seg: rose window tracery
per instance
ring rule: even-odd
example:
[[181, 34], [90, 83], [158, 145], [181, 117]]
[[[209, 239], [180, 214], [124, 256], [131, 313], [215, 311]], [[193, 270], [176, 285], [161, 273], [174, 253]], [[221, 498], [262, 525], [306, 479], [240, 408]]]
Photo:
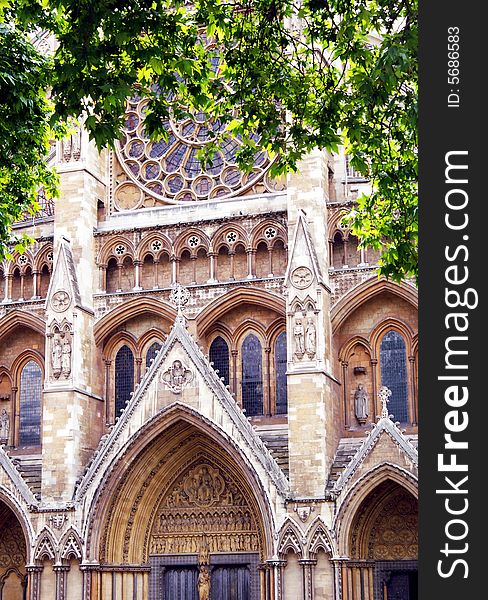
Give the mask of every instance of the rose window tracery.
[[[114, 196], [116, 209], [127, 210], [153, 205], [158, 202], [169, 203], [227, 198], [241, 194], [279, 191], [283, 189], [283, 181], [273, 180], [267, 175], [272, 162], [267, 154], [261, 151], [256, 152], [252, 171], [248, 173], [241, 172], [236, 163], [236, 154], [241, 143], [240, 138], [226, 138], [220, 142], [211, 164], [203, 169], [197, 156], [198, 150], [209, 144], [226, 126], [218, 119], [209, 118], [201, 112], [180, 121], [169, 118], [164, 123], [168, 138], [151, 141], [145, 131], [144, 120], [148, 99], [135, 95], [128, 100], [123, 139], [116, 144], [116, 152], [123, 174], [116, 178]], [[256, 134], [254, 141], [260, 140]]]
[[126, 247], [122, 244], [118, 244], [114, 249], [114, 253], [118, 256], [122, 256], [125, 252], [126, 251]]
[[156, 252], [157, 252], [161, 249], [163, 245], [161, 241], [159, 240], [154, 240], [151, 245], [151, 249]]

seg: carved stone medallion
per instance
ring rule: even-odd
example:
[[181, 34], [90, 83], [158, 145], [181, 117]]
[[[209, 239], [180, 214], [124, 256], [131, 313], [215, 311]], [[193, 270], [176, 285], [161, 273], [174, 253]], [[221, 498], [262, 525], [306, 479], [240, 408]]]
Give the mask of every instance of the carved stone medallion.
[[161, 380], [173, 393], [177, 394], [181, 393], [183, 387], [191, 382], [193, 378], [192, 372], [182, 364], [181, 360], [175, 360], [169, 369], [162, 373]]
[[299, 289], [304, 289], [308, 288], [311, 284], [313, 280], [313, 275], [309, 268], [302, 266], [294, 270], [291, 276], [291, 280], [294, 286]]
[[183, 484], [183, 488], [190, 502], [200, 506], [209, 506], [219, 501], [225, 486], [224, 481], [217, 470], [206, 464], [202, 464], [191, 471], [188, 475]]
[[59, 290], [52, 295], [51, 302], [51, 306], [54, 311], [59, 312], [64, 312], [69, 307], [71, 299], [69, 293], [63, 290]]

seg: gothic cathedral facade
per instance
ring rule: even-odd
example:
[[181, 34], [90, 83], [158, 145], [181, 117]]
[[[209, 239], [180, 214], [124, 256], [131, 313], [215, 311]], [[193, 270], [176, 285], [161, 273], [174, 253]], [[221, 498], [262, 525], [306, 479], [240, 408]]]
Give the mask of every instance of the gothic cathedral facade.
[[144, 100], [136, 96], [129, 101], [124, 136], [114, 151], [97, 152], [82, 128], [52, 149], [61, 178], [61, 197], [54, 205], [41, 199], [42, 211], [15, 226], [36, 239], [27, 252], [0, 266], [0, 600], [415, 600], [417, 565], [417, 289], [410, 281], [398, 285], [376, 276], [377, 253], [359, 248], [353, 234], [341, 224], [341, 217], [368, 182], [356, 177], [345, 156], [316, 151], [302, 161], [300, 171], [279, 181], [269, 178], [270, 158], [259, 152], [250, 173], [241, 173], [234, 163], [236, 141], [221, 148], [210, 169], [202, 171], [195, 153], [208, 136], [204, 117], [168, 125], [168, 140], [149, 142], [144, 133]]

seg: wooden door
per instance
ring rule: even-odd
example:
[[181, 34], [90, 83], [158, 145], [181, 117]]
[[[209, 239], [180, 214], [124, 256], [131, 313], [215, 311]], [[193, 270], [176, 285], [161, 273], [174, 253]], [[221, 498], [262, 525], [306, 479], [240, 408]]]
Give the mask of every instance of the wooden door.
[[244, 565], [219, 565], [212, 568], [211, 585], [211, 600], [250, 600], [250, 577], [249, 568]]
[[182, 567], [170, 567], [165, 569], [164, 574], [164, 591], [163, 600], [199, 600], [197, 585], [198, 573], [198, 567], [188, 566]]

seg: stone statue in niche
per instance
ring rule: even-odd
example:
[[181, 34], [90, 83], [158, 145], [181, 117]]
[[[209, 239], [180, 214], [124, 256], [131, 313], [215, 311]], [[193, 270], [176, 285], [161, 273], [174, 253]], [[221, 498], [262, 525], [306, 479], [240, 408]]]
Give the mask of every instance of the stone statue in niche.
[[63, 349], [59, 338], [56, 334], [53, 339], [53, 343], [51, 353], [51, 359], [52, 371], [54, 378], [58, 379], [62, 371], [62, 363]]
[[68, 136], [63, 139], [61, 143], [62, 147], [62, 158], [63, 162], [78, 161], [81, 155], [81, 130], [78, 126], [69, 136]]
[[10, 419], [6, 409], [3, 409], [0, 416], [0, 444], [7, 444], [9, 439], [10, 425]]
[[313, 359], [316, 353], [316, 329], [312, 318], [310, 316], [307, 320], [307, 324], [305, 338], [305, 349], [307, 354], [310, 359]]
[[366, 422], [368, 415], [368, 395], [362, 383], [359, 383], [355, 392], [354, 396], [354, 400], [355, 414], [358, 421], [362, 424]]
[[71, 372], [71, 344], [68, 338], [65, 338], [62, 345], [62, 356], [61, 360], [62, 368], [62, 372], [65, 378], [68, 378]]
[[305, 352], [304, 342], [305, 332], [302, 321], [303, 320], [299, 318], [295, 320], [295, 325], [293, 331], [295, 343], [295, 354], [298, 358], [302, 358]]

